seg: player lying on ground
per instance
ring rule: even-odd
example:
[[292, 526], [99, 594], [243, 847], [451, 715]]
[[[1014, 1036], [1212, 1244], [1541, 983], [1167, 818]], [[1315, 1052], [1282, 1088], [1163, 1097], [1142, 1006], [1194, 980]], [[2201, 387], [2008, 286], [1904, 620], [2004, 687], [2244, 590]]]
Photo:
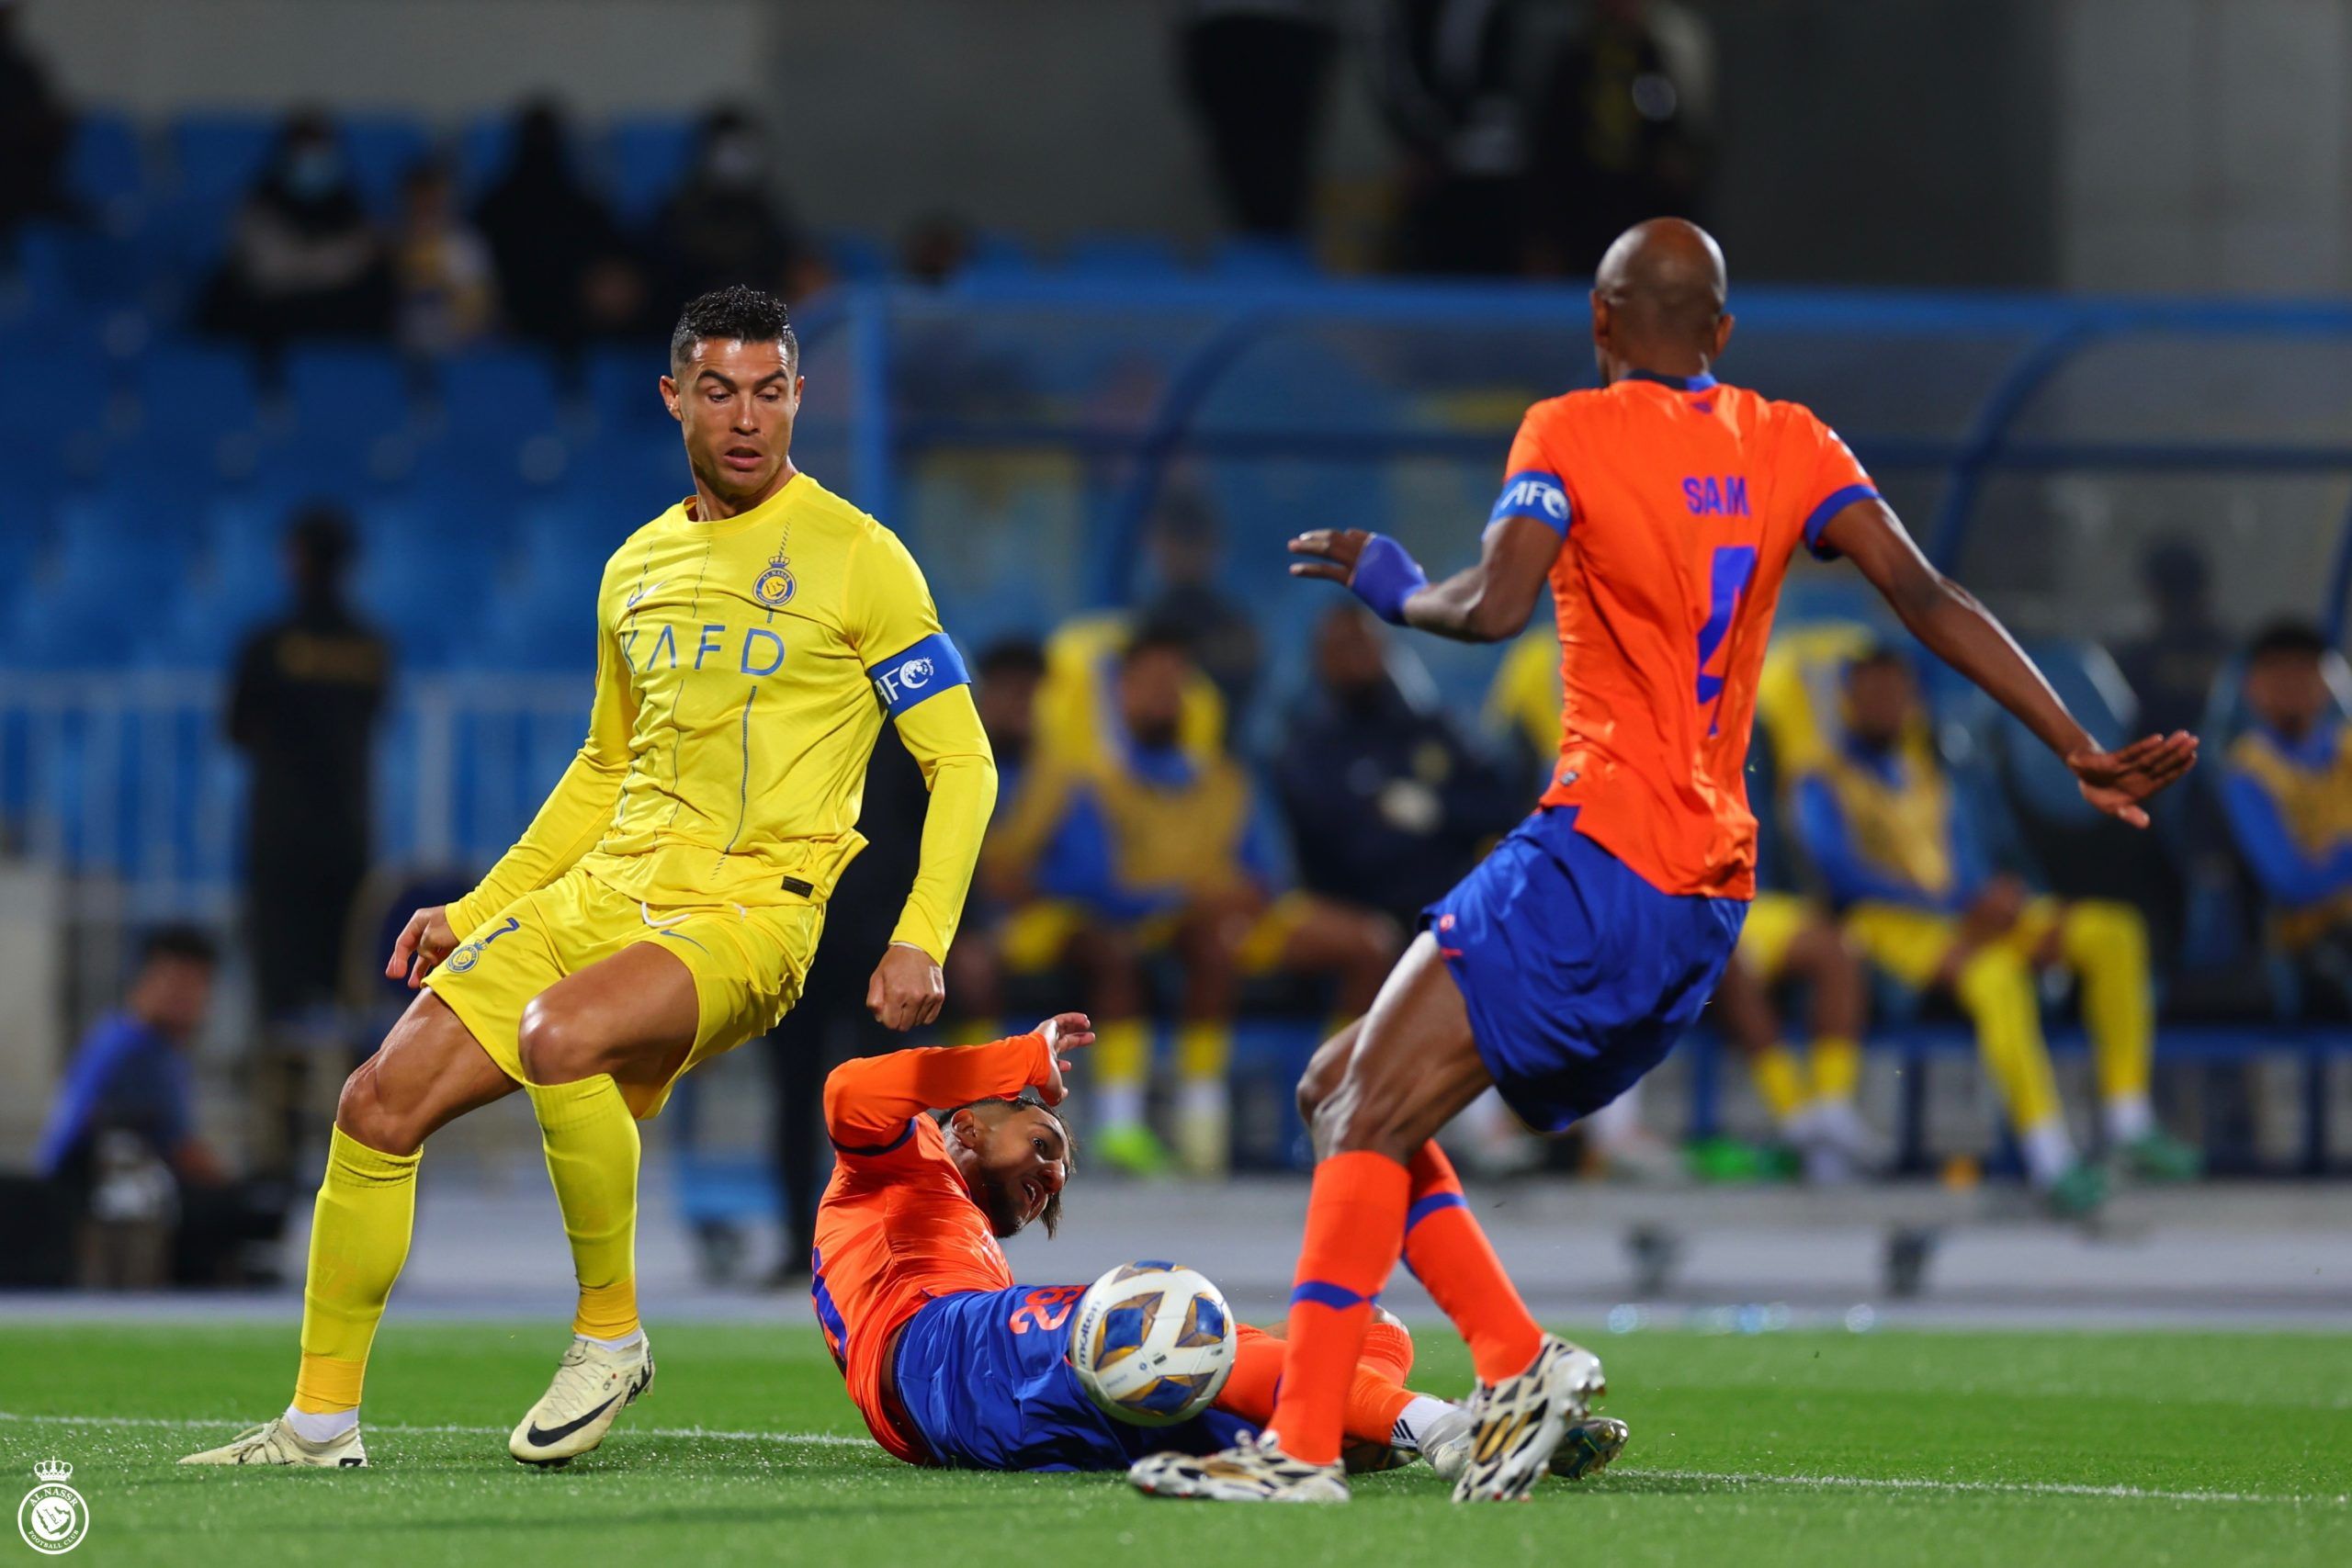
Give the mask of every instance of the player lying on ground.
[[[890, 1453], [911, 1463], [993, 1470], [1119, 1469], [1159, 1446], [1208, 1452], [1245, 1438], [1270, 1417], [1283, 1359], [1279, 1338], [1240, 1325], [1233, 1371], [1210, 1411], [1172, 1427], [1145, 1428], [1111, 1418], [1087, 1397], [1065, 1358], [1068, 1321], [1087, 1286], [1016, 1286], [998, 1242], [1037, 1222], [1054, 1232], [1074, 1151], [1056, 1108], [1065, 1098], [1061, 1053], [1093, 1042], [1087, 1016], [1065, 1012], [1028, 1033], [985, 1045], [910, 1050], [846, 1063], [827, 1078], [823, 1110], [838, 1162], [819, 1210], [811, 1298], [827, 1342], [874, 1437]], [[1465, 1467], [1473, 1422], [1464, 1407], [1407, 1390], [1413, 1347], [1404, 1325], [1384, 1314], [1370, 1325], [1345, 1392], [1341, 1419], [1354, 1463], [1382, 1469], [1420, 1454], [1449, 1479]], [[1554, 1472], [1573, 1478], [1604, 1467], [1627, 1439], [1623, 1423], [1592, 1419], [1561, 1446]]]
[[1435, 585], [1393, 539], [1357, 531], [1315, 531], [1292, 541], [1295, 574], [1344, 582], [1385, 619], [1464, 641], [1499, 641], [1520, 635], [1548, 578], [1563, 650], [1561, 757], [1537, 812], [1438, 903], [1367, 1016], [1321, 1048], [1300, 1088], [1318, 1150], [1276, 1411], [1262, 1441], [1203, 1459], [1170, 1453], [1139, 1461], [1132, 1479], [1150, 1494], [1233, 1500], [1341, 1501], [1340, 1416], [1374, 1297], [1401, 1256], [1467, 1338], [1480, 1382], [1473, 1459], [1453, 1494], [1460, 1502], [1523, 1497], [1604, 1383], [1597, 1357], [1541, 1330], [1500, 1268], [1432, 1134], [1492, 1084], [1532, 1127], [1555, 1133], [1609, 1103], [1656, 1064], [1703, 1007], [1736, 944], [1754, 886], [1755, 829], [1742, 776], [1760, 667], [1783, 574], [1797, 545], [1851, 558], [1919, 640], [1999, 701], [2068, 763], [2090, 804], [2137, 827], [2148, 822], [2140, 803], [2192, 766], [2197, 742], [2184, 732], [2102, 751], [1991, 615], [1925, 559], [1841, 440], [1807, 410], [1717, 382], [1710, 370], [1732, 334], [1723, 260], [1712, 238], [1687, 221], [1659, 219], [1628, 231], [1602, 258], [1590, 302], [1601, 388], [1537, 403], [1521, 425], [1476, 566]]
[[366, 1463], [356, 1418], [369, 1345], [409, 1247], [421, 1145], [446, 1122], [523, 1088], [531, 1097], [580, 1285], [574, 1336], [548, 1392], [514, 1429], [509, 1450], [524, 1462], [560, 1462], [593, 1447], [654, 1374], [635, 1298], [634, 1244], [640, 1120], [656, 1114], [680, 1074], [772, 1027], [799, 994], [835, 879], [864, 844], [854, 828], [867, 761], [886, 714], [921, 765], [932, 791], [915, 886], [869, 986], [868, 1007], [895, 1030], [932, 1021], [944, 999], [941, 972], [996, 794], [994, 766], [959, 662], [914, 562], [896, 536], [792, 467], [789, 446], [803, 384], [783, 303], [745, 288], [699, 298], [680, 319], [660, 390], [682, 431], [695, 492], [634, 533], [607, 563], [598, 600], [597, 680], [586, 741], [523, 838], [465, 899], [413, 916], [387, 970], [424, 991], [343, 1089], [311, 1235], [295, 1399], [286, 1415], [186, 1462], [353, 1467]]

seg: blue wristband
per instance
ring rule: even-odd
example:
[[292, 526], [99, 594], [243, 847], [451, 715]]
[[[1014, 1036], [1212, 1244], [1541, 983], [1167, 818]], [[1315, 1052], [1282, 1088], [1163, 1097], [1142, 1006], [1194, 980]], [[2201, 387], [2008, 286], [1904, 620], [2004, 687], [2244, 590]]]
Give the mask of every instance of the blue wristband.
[[1424, 570], [1404, 547], [1385, 535], [1373, 533], [1363, 548], [1348, 585], [1378, 617], [1391, 624], [1403, 625], [1406, 601], [1430, 581]]

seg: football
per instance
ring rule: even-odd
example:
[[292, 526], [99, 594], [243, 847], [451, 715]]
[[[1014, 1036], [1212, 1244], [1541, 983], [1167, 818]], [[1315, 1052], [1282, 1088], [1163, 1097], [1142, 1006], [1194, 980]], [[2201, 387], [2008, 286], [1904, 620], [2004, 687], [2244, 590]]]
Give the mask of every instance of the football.
[[1174, 1425], [1202, 1414], [1219, 1393], [1231, 1371], [1237, 1337], [1229, 1308], [1218, 1289], [1198, 1271], [1162, 1261], [1137, 1261], [1111, 1269], [1088, 1289], [1073, 1319], [1067, 1357], [1087, 1395], [1105, 1413], [1121, 1421], [1152, 1427]]

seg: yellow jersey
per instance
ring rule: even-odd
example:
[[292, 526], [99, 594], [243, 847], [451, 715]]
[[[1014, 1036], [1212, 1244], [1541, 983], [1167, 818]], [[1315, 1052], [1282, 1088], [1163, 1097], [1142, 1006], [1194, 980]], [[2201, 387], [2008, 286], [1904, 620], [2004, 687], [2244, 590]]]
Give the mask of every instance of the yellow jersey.
[[605, 886], [652, 907], [823, 901], [865, 841], [855, 829], [869, 757], [886, 714], [894, 720], [932, 789], [919, 874], [894, 937], [944, 959], [996, 795], [995, 765], [957, 655], [913, 558], [889, 531], [801, 472], [759, 506], [726, 520], [700, 521], [691, 497], [637, 530], [607, 561], [599, 595], [596, 680], [586, 741], [523, 838], [446, 917], [460, 937], [514, 897], [549, 884], [576, 863]]

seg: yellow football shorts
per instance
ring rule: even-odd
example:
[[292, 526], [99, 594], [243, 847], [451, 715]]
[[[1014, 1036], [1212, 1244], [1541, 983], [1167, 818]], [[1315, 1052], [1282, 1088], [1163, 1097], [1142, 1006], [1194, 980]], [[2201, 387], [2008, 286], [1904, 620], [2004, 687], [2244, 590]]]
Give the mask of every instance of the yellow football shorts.
[[1760, 891], [1753, 897], [1736, 949], [1738, 959], [1755, 975], [1769, 982], [1780, 977], [1789, 949], [1809, 919], [1809, 901], [1798, 895], [1784, 892]]
[[576, 866], [555, 882], [512, 902], [467, 937], [428, 976], [426, 986], [452, 1009], [501, 1069], [519, 1083], [527, 1082], [519, 1057], [518, 1030], [526, 1004], [559, 980], [639, 942], [656, 942], [683, 960], [693, 976], [700, 1014], [694, 1043], [677, 1072], [659, 1085], [622, 1085], [633, 1115], [643, 1121], [659, 1113], [677, 1078], [698, 1064], [772, 1029], [798, 998], [821, 932], [823, 907], [808, 901], [750, 908], [731, 904], [654, 908], [620, 895]]
[[[1046, 898], [1034, 901], [1014, 911], [1003, 923], [998, 939], [1001, 960], [1010, 972], [1027, 975], [1047, 972], [1059, 965], [1070, 942], [1090, 923], [1103, 919], [1075, 900]], [[1257, 976], [1275, 970], [1294, 934], [1315, 909], [1311, 895], [1292, 891], [1277, 897], [1253, 922], [1236, 950], [1236, 964], [1244, 976]], [[1131, 928], [1138, 949], [1148, 955], [1164, 952], [1172, 942], [1182, 917], [1177, 912], [1148, 916]]]
[[[1847, 931], [1869, 960], [1903, 983], [1917, 989], [1930, 984], [1959, 937], [1960, 921], [1957, 916], [1887, 903], [1863, 903], [1853, 908], [1845, 919]], [[2054, 897], [2036, 897], [2026, 904], [2015, 926], [1997, 941], [2029, 962], [2043, 948], [2061, 916], [2063, 906]]]

